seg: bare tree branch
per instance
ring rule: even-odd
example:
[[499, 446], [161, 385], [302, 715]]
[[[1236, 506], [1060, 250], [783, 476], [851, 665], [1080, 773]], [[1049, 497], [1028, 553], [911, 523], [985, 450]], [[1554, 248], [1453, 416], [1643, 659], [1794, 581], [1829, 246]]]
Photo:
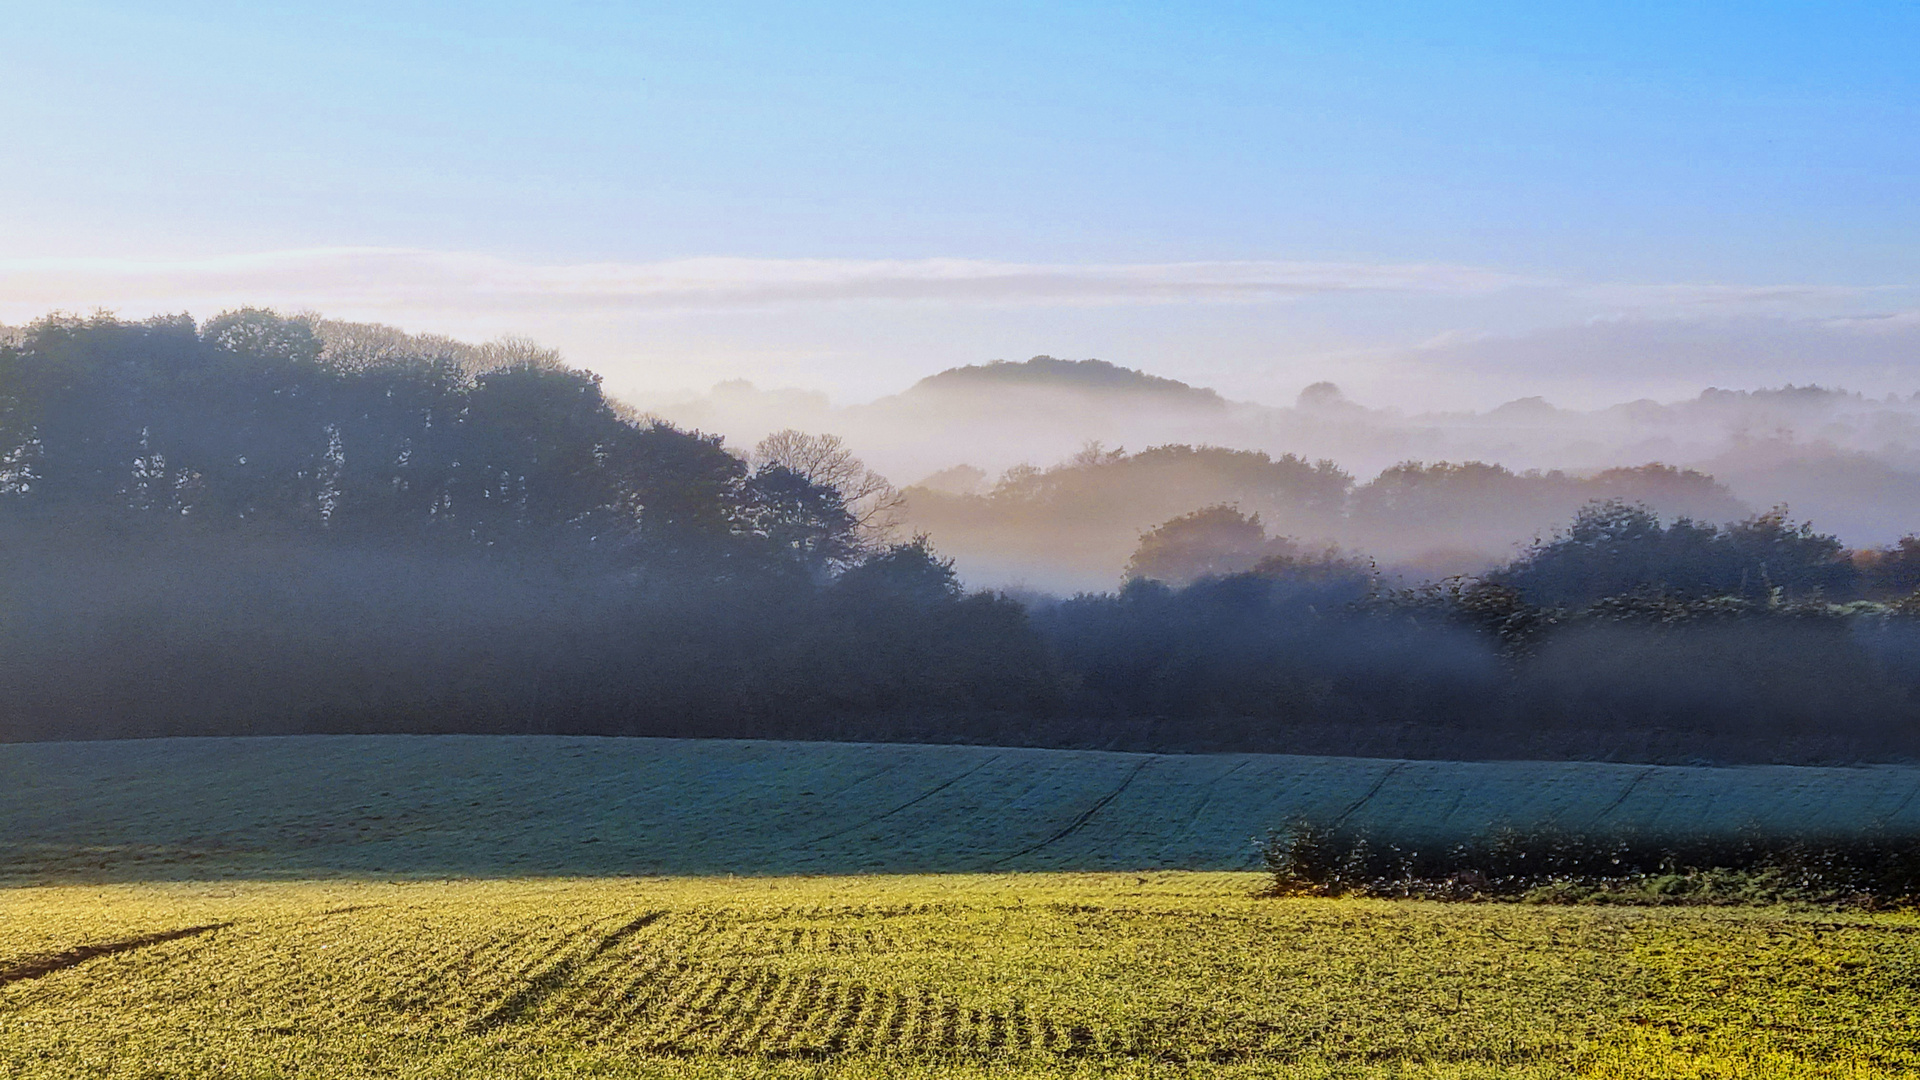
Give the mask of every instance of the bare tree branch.
[[756, 469], [776, 464], [814, 483], [836, 488], [853, 516], [863, 540], [871, 545], [883, 542], [898, 528], [903, 516], [904, 497], [885, 477], [870, 469], [846, 447], [837, 434], [809, 435], [791, 428], [770, 434], [755, 447], [750, 462]]

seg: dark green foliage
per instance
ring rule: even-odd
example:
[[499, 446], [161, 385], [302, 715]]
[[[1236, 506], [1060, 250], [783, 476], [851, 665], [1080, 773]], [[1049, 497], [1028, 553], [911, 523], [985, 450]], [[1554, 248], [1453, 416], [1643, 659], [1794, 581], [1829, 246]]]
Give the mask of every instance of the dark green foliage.
[[752, 535], [764, 542], [770, 555], [794, 563], [820, 578], [853, 564], [862, 553], [856, 522], [837, 489], [813, 482], [781, 465], [773, 465], [756, 470], [745, 484], [745, 518]]
[[1375, 593], [1366, 603], [1378, 617], [1458, 626], [1472, 630], [1482, 638], [1496, 643], [1511, 656], [1526, 653], [1555, 622], [1553, 614], [1527, 603], [1518, 590], [1495, 582], [1470, 578], [1456, 577], [1406, 590]]
[[1369, 836], [1364, 830], [1302, 819], [1270, 834], [1261, 847], [1273, 895], [1357, 895], [1454, 900], [1517, 899], [1551, 903], [1710, 904], [1795, 902], [1856, 907], [1906, 906], [1920, 900], [1920, 837], [1902, 835], [1820, 836], [1585, 834], [1552, 827], [1501, 828], [1461, 844], [1425, 846]]
[[936, 609], [961, 598], [963, 592], [951, 559], [940, 557], [923, 534], [906, 543], [891, 546], [873, 555], [840, 575], [835, 589], [844, 596], [862, 599], [879, 599], [923, 610]]
[[1810, 524], [1790, 522], [1783, 507], [1722, 527], [1681, 518], [1668, 525], [1649, 507], [1605, 500], [1583, 507], [1565, 533], [1537, 544], [1510, 566], [1490, 576], [1488, 580], [1514, 588], [1532, 605], [1555, 608], [1582, 607], [1610, 597], [1645, 594], [1684, 598], [1733, 597], [1763, 601], [1780, 596], [1847, 596], [1858, 574], [1836, 537], [1816, 533]]
[[59, 535], [0, 535], [0, 740], [306, 732], [538, 733], [749, 737], [898, 737], [907, 724], [926, 734], [952, 727], [928, 718], [1051, 713], [1059, 679], [1021, 607], [998, 597], [947, 592], [909, 569], [919, 553], [880, 553], [881, 567], [823, 587], [801, 573], [756, 573], [736, 578], [625, 575], [492, 551], [455, 555], [232, 535], [98, 537], [77, 551]]
[[250, 309], [219, 317], [198, 330], [184, 317], [125, 323], [109, 318], [43, 320], [31, 327], [21, 347], [0, 353], [0, 456], [12, 464], [0, 512], [17, 517], [116, 516], [126, 523], [221, 528], [268, 525], [278, 531], [388, 541], [580, 548], [617, 552], [630, 561], [702, 546], [719, 558], [723, 537], [752, 534], [742, 466], [713, 439], [625, 419], [603, 396], [597, 376], [548, 363], [518, 362], [474, 372], [443, 361], [394, 357], [371, 367], [328, 360], [308, 323]]

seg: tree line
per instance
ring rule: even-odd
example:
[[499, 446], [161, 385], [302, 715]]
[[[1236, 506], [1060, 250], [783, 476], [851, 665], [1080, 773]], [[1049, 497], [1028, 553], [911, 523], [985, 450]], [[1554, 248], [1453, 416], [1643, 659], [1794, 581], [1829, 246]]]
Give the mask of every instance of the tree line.
[[1517, 471], [1484, 462], [1404, 462], [1363, 483], [1332, 462], [1208, 446], [1164, 445], [1133, 453], [1093, 445], [1051, 468], [1015, 467], [990, 484], [982, 471], [963, 466], [943, 471], [907, 489], [906, 520], [973, 565], [1016, 564], [1048, 580], [1110, 580], [1119, 575], [1140, 534], [1197, 509], [1229, 505], [1260, 519], [1267, 528], [1317, 547], [1333, 544], [1364, 551], [1419, 576], [1477, 569], [1511, 552], [1512, 544], [1567, 520], [1582, 506], [1594, 500], [1617, 500], [1704, 520], [1726, 521], [1749, 512], [1722, 484], [1702, 472], [1659, 464], [1612, 468], [1581, 477], [1558, 471]]
[[1920, 601], [1887, 591], [1914, 576], [1920, 541], [1863, 557], [1781, 512], [1711, 526], [1619, 501], [1598, 501], [1498, 572], [1412, 589], [1392, 587], [1364, 558], [1269, 536], [1254, 518], [1224, 506], [1149, 531], [1121, 590], [1032, 604], [962, 588], [950, 562], [923, 539], [893, 539], [899, 496], [833, 439], [785, 432], [738, 456], [716, 439], [631, 414], [603, 395], [598, 380], [528, 346], [461, 352], [256, 310], [209, 319], [47, 318], [0, 350], [0, 731], [6, 739], [350, 731], [555, 733], [984, 742], [1139, 749], [1738, 760], [1847, 760], [1911, 756], [1920, 719]]
[[[1513, 562], [1476, 576], [1481, 582], [1515, 588], [1537, 607], [1569, 607], [1623, 595], [1762, 598], [1789, 595], [1837, 600], [1900, 600], [1920, 588], [1920, 537], [1910, 536], [1884, 548], [1847, 550], [1835, 535], [1819, 533], [1810, 522], [1794, 522], [1785, 505], [1720, 525], [1683, 516], [1669, 520], [1645, 504], [1612, 498], [1592, 500], [1575, 513], [1572, 523], [1549, 539], [1537, 540]], [[1181, 585], [1206, 577], [1255, 570], [1267, 573], [1375, 575], [1378, 569], [1367, 557], [1330, 546], [1317, 550], [1291, 537], [1269, 535], [1259, 516], [1224, 503], [1181, 515], [1145, 533], [1128, 563], [1127, 576]]]

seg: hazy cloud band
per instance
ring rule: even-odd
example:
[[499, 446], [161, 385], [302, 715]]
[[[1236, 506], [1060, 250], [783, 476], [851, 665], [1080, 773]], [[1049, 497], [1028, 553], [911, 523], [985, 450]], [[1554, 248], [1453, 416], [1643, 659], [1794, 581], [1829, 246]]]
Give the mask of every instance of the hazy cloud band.
[[357, 248], [291, 251], [172, 262], [84, 259], [0, 261], [0, 294], [16, 319], [22, 312], [81, 306], [202, 307], [210, 304], [267, 303], [319, 307], [450, 309], [480, 304], [493, 308], [553, 311], [676, 311], [841, 302], [921, 302], [992, 305], [1086, 305], [1261, 301], [1330, 293], [1482, 294], [1546, 283], [1480, 268], [1444, 265], [1253, 261], [1073, 265], [955, 259], [879, 260], [704, 258], [640, 263], [532, 264], [488, 256], [414, 250]]

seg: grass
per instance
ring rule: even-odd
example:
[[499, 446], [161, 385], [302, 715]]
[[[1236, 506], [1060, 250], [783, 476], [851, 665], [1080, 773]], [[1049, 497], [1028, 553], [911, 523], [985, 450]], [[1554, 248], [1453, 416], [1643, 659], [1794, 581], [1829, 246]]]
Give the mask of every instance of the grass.
[[1356, 898], [1262, 898], [1256, 836], [1303, 814], [1328, 814], [1349, 828], [1445, 841], [1513, 820], [1610, 827], [1895, 826], [1920, 822], [1920, 769], [1665, 769], [1597, 764], [1400, 762], [1270, 755], [1164, 756], [989, 748], [542, 738], [312, 737], [0, 746], [0, 1023], [0, 1078], [652, 1077], [715, 1080], [1123, 1077], [1740, 1078], [1920, 1076], [1920, 918], [1850, 911], [1459, 904]]
[[646, 874], [1074, 871], [1159, 869], [1256, 870], [1261, 864], [1255, 838], [1303, 816], [1422, 845], [1457, 843], [1498, 824], [1552, 823], [1575, 831], [1726, 832], [1751, 828], [1836, 835], [1872, 827], [1920, 833], [1920, 768], [1696, 768], [1560, 762], [1440, 762], [1269, 755], [1154, 755], [980, 747], [544, 737], [314, 736], [0, 745], [0, 880], [52, 883], [224, 878], [600, 876]]
[[174, 884], [23, 887], [0, 891], [0, 1077], [672, 1077], [701, 1078], [1032, 1077], [1871, 1077], [1920, 1074], [1920, 921], [1910, 916], [1754, 910], [1572, 908], [1345, 899], [1261, 899], [1256, 873], [1082, 874]]

